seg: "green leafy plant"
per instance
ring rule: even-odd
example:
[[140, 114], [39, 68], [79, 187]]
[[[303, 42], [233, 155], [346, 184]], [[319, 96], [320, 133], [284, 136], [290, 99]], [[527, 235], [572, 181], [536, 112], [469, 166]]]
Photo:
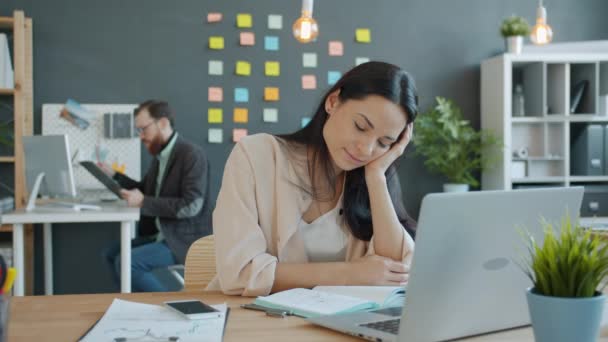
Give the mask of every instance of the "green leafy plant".
[[528, 231], [522, 231], [526, 241], [530, 258], [522, 268], [533, 283], [535, 293], [546, 296], [561, 297], [593, 297], [597, 291], [602, 291], [606, 284], [600, 286], [601, 281], [608, 275], [608, 244], [602, 241], [600, 237], [576, 224], [571, 223], [569, 215], [561, 220], [558, 233], [552, 224], [543, 219], [541, 223], [544, 230], [544, 241], [541, 247]]
[[503, 37], [520, 36], [527, 36], [530, 32], [530, 27], [526, 19], [520, 16], [513, 15], [504, 19], [500, 28], [500, 32]]
[[489, 131], [477, 131], [470, 125], [469, 121], [463, 119], [461, 111], [451, 100], [440, 97], [436, 97], [437, 105], [425, 113], [418, 116], [415, 122], [414, 136], [413, 140], [416, 147], [416, 153], [425, 157], [425, 165], [431, 172], [443, 174], [450, 182], [468, 184], [474, 188], [480, 185], [474, 174], [488, 167], [494, 163], [497, 155], [491, 150], [498, 146], [498, 139]]

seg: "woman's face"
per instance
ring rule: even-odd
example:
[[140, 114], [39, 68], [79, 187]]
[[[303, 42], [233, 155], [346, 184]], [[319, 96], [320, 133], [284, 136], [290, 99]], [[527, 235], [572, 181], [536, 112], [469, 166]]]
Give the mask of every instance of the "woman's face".
[[365, 165], [381, 156], [389, 150], [392, 144], [396, 142], [406, 127], [407, 119], [405, 111], [398, 105], [380, 96], [371, 95], [359, 100], [348, 100], [341, 103], [336, 92], [329, 95], [326, 101], [325, 108], [329, 115], [322, 132], [336, 169], [348, 171]]

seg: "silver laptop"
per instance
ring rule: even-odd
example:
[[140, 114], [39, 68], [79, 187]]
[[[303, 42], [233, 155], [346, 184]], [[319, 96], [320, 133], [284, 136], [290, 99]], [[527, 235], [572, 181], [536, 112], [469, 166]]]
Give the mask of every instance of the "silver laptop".
[[416, 247], [403, 310], [399, 307], [374, 311], [326, 316], [308, 319], [315, 324], [363, 338], [375, 341], [439, 341], [458, 338], [522, 326], [530, 324], [525, 291], [532, 284], [518, 265], [526, 254], [525, 245], [517, 227], [524, 227], [542, 242], [542, 229], [539, 224], [541, 216], [550, 222], [558, 223], [567, 212], [574, 221], [578, 216], [583, 194], [583, 187], [570, 187], [504, 191], [489, 191], [462, 193], [444, 193], [427, 195], [422, 202], [416, 240]]

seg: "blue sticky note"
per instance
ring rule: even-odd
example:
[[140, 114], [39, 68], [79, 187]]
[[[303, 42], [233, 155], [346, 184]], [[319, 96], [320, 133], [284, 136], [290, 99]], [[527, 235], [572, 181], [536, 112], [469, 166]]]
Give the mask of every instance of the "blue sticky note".
[[328, 71], [327, 78], [328, 85], [334, 85], [341, 77], [341, 73], [338, 71]]
[[311, 117], [302, 117], [301, 122], [301, 127], [303, 127], [307, 126], [310, 121], [311, 121]]
[[279, 49], [279, 37], [275, 36], [265, 36], [264, 42], [264, 46], [265, 50], [274, 51], [278, 51]]
[[237, 102], [248, 102], [249, 100], [249, 93], [247, 88], [235, 88], [234, 97], [234, 101]]

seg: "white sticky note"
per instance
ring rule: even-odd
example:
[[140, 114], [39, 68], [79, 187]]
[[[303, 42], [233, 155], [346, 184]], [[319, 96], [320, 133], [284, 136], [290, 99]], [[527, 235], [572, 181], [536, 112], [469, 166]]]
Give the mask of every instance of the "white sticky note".
[[370, 61], [370, 59], [366, 57], [356, 57], [355, 62], [355, 64], [356, 66], [361, 64], [366, 63]]
[[219, 128], [209, 128], [208, 131], [208, 142], [211, 143], [218, 143], [218, 144], [223, 142], [223, 130]]
[[306, 67], [313, 68], [317, 67], [317, 54], [315, 53], [303, 53], [303, 67]]
[[222, 75], [223, 73], [223, 61], [215, 60], [209, 60], [208, 65], [208, 71], [209, 75]]
[[282, 24], [283, 20], [282, 19], [282, 15], [272, 14], [270, 15], [268, 15], [268, 28], [271, 29], [275, 29], [279, 30], [282, 29]]
[[266, 122], [270, 122], [274, 123], [278, 122], [278, 109], [276, 108], [264, 108], [263, 111], [263, 121]]

